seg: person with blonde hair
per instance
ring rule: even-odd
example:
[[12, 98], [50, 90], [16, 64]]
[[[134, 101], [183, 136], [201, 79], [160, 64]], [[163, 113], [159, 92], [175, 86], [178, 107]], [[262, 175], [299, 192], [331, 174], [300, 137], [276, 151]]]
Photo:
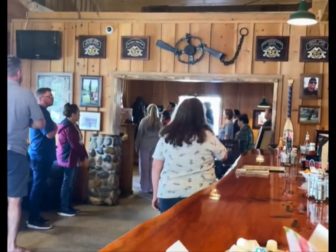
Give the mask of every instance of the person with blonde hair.
[[158, 107], [154, 104], [149, 104], [146, 110], [147, 114], [140, 122], [135, 142], [135, 149], [138, 154], [139, 162], [138, 161], [139, 166], [140, 182], [141, 191], [145, 193], [152, 193], [152, 180], [151, 176], [152, 156], [156, 145], [159, 139], [159, 131], [162, 126], [159, 115]]

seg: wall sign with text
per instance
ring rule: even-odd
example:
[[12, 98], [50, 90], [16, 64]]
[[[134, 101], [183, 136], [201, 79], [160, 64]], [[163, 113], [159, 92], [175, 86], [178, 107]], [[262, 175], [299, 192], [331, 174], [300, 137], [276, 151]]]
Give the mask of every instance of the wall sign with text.
[[79, 58], [105, 58], [106, 56], [106, 36], [79, 36], [79, 47], [78, 45], [79, 51]]
[[256, 39], [256, 61], [288, 61], [289, 36], [257, 36]]
[[147, 36], [138, 37], [136, 36], [122, 36], [121, 39], [121, 44], [122, 48], [121, 53], [121, 58], [124, 59], [145, 59], [145, 60], [149, 59], [149, 37]]
[[300, 62], [328, 62], [329, 60], [329, 46], [328, 37], [324, 36], [316, 36], [314, 37], [301, 37], [300, 52]]

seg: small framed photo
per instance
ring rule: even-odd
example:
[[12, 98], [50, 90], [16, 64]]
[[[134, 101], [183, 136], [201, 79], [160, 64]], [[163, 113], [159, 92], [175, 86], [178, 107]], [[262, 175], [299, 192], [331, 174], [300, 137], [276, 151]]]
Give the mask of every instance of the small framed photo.
[[322, 74], [301, 74], [301, 85], [300, 90], [301, 90], [300, 94], [300, 98], [303, 99], [320, 99], [322, 96]]
[[80, 106], [91, 107], [99, 107], [101, 106], [101, 102], [102, 82], [102, 76], [81, 76], [80, 79], [80, 84], [81, 82], [80, 89]]
[[78, 36], [79, 43], [78, 47], [79, 53], [78, 52], [79, 58], [105, 58], [106, 56], [106, 36], [96, 36], [80, 35], [82, 36]]
[[256, 109], [258, 110], [253, 110], [253, 123], [252, 128], [254, 129], [258, 129], [263, 125], [266, 120], [265, 115], [265, 110], [263, 109]]
[[321, 120], [321, 107], [319, 106], [299, 106], [299, 110], [298, 117], [299, 123], [304, 124], [319, 124]]
[[149, 40], [149, 36], [122, 36], [121, 39], [121, 58], [124, 59], [137, 59], [148, 60], [149, 58], [149, 45], [150, 41]]
[[256, 61], [288, 61], [289, 40], [289, 36], [257, 36], [256, 39]]
[[329, 60], [329, 46], [328, 37], [324, 36], [315, 36], [313, 37], [301, 37], [300, 48], [300, 62], [328, 62]]
[[79, 127], [81, 130], [94, 131], [98, 131], [100, 130], [101, 118], [101, 113], [99, 112], [92, 112], [80, 111]]

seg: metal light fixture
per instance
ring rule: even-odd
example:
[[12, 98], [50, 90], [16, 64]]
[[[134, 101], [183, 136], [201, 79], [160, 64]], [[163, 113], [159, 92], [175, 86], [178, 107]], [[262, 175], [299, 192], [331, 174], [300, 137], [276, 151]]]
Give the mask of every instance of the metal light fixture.
[[316, 16], [312, 13], [308, 11], [309, 7], [307, 2], [305, 0], [301, 0], [299, 4], [299, 6], [298, 11], [295, 12], [291, 14], [287, 22], [287, 23], [291, 25], [304, 26], [317, 24]]
[[260, 108], [267, 109], [265, 108], [270, 108], [271, 107], [269, 103], [267, 102], [265, 97], [263, 97], [261, 101], [258, 105], [257, 107]]

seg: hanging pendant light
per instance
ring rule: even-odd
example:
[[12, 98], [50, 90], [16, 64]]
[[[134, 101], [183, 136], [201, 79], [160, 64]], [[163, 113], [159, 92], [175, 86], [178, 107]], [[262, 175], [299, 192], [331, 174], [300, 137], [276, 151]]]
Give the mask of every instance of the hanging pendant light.
[[299, 6], [298, 11], [295, 12], [291, 14], [287, 22], [287, 23], [291, 25], [304, 26], [312, 25], [317, 24], [316, 16], [312, 13], [308, 11], [309, 7], [307, 2], [305, 0], [301, 0], [299, 4]]
[[271, 107], [269, 103], [267, 101], [265, 97], [263, 97], [261, 101], [258, 105], [257, 107], [260, 108], [267, 109], [265, 108], [270, 108]]

